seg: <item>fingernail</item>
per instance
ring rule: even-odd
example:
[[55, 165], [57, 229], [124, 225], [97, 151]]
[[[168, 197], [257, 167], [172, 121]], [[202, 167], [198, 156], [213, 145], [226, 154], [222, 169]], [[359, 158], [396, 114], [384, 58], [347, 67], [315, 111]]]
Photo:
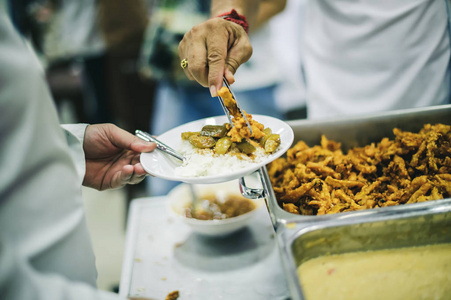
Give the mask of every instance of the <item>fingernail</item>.
[[141, 145], [147, 147], [145, 148], [149, 147], [154, 146], [152, 145], [156, 143], [148, 141], [141, 140], [141, 141], [138, 142], [141, 144]]
[[215, 86], [213, 85], [209, 87], [211, 88], [210, 89], [211, 97], [216, 97], [217, 95], [217, 91]]
[[155, 146], [156, 148], [156, 143], [154, 142], [149, 142], [145, 141], [146, 144], [144, 145], [149, 146]]
[[226, 69], [225, 74], [227, 79], [230, 84], [233, 84], [235, 81], [234, 76], [232, 72], [230, 70]]

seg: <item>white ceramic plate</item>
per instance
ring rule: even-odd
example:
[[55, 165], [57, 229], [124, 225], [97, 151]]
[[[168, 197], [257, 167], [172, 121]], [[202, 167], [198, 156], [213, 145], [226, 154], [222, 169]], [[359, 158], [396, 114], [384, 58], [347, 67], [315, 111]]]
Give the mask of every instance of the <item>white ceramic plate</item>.
[[[272, 117], [260, 115], [253, 115], [253, 119], [267, 127], [271, 128], [272, 132], [280, 135], [281, 142], [278, 151], [270, 155], [263, 161], [222, 174], [207, 176], [189, 177], [181, 176], [175, 173], [175, 169], [182, 164], [181, 162], [157, 149], [149, 153], [142, 153], [140, 161], [143, 167], [150, 175], [169, 180], [196, 184], [209, 184], [230, 181], [242, 177], [255, 171], [271, 162], [285, 153], [291, 146], [294, 139], [293, 130], [288, 124], [281, 120]], [[177, 151], [182, 144], [181, 133], [189, 131], [200, 131], [204, 125], [221, 125], [227, 122], [226, 116], [217, 116], [215, 117], [202, 119], [184, 124], [168, 131], [157, 138]]]

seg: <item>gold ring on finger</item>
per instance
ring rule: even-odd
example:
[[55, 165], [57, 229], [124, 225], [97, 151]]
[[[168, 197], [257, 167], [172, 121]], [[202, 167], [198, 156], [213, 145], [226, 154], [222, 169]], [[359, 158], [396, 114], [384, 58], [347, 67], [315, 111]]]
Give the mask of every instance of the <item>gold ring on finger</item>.
[[183, 69], [184, 69], [188, 66], [188, 62], [187, 59], [183, 59], [180, 64]]

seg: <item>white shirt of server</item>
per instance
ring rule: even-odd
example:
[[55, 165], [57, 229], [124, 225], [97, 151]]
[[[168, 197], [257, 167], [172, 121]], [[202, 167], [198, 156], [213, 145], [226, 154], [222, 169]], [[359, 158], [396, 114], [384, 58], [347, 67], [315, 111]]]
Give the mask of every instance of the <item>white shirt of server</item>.
[[320, 118], [345, 115], [377, 112], [398, 109], [444, 104], [450, 100], [450, 38], [446, 0], [308, 0], [305, 13], [303, 61], [306, 75], [309, 118]]

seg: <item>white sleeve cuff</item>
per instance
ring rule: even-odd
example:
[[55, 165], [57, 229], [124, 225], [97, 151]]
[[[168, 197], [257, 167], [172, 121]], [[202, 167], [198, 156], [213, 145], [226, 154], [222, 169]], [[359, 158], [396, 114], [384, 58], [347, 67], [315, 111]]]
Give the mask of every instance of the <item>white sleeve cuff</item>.
[[86, 127], [90, 124], [64, 124], [60, 126], [64, 129], [67, 142], [71, 156], [76, 166], [78, 175], [80, 176], [81, 182], [83, 181], [85, 174], [86, 165], [85, 161], [85, 157], [83, 147], [84, 138]]

